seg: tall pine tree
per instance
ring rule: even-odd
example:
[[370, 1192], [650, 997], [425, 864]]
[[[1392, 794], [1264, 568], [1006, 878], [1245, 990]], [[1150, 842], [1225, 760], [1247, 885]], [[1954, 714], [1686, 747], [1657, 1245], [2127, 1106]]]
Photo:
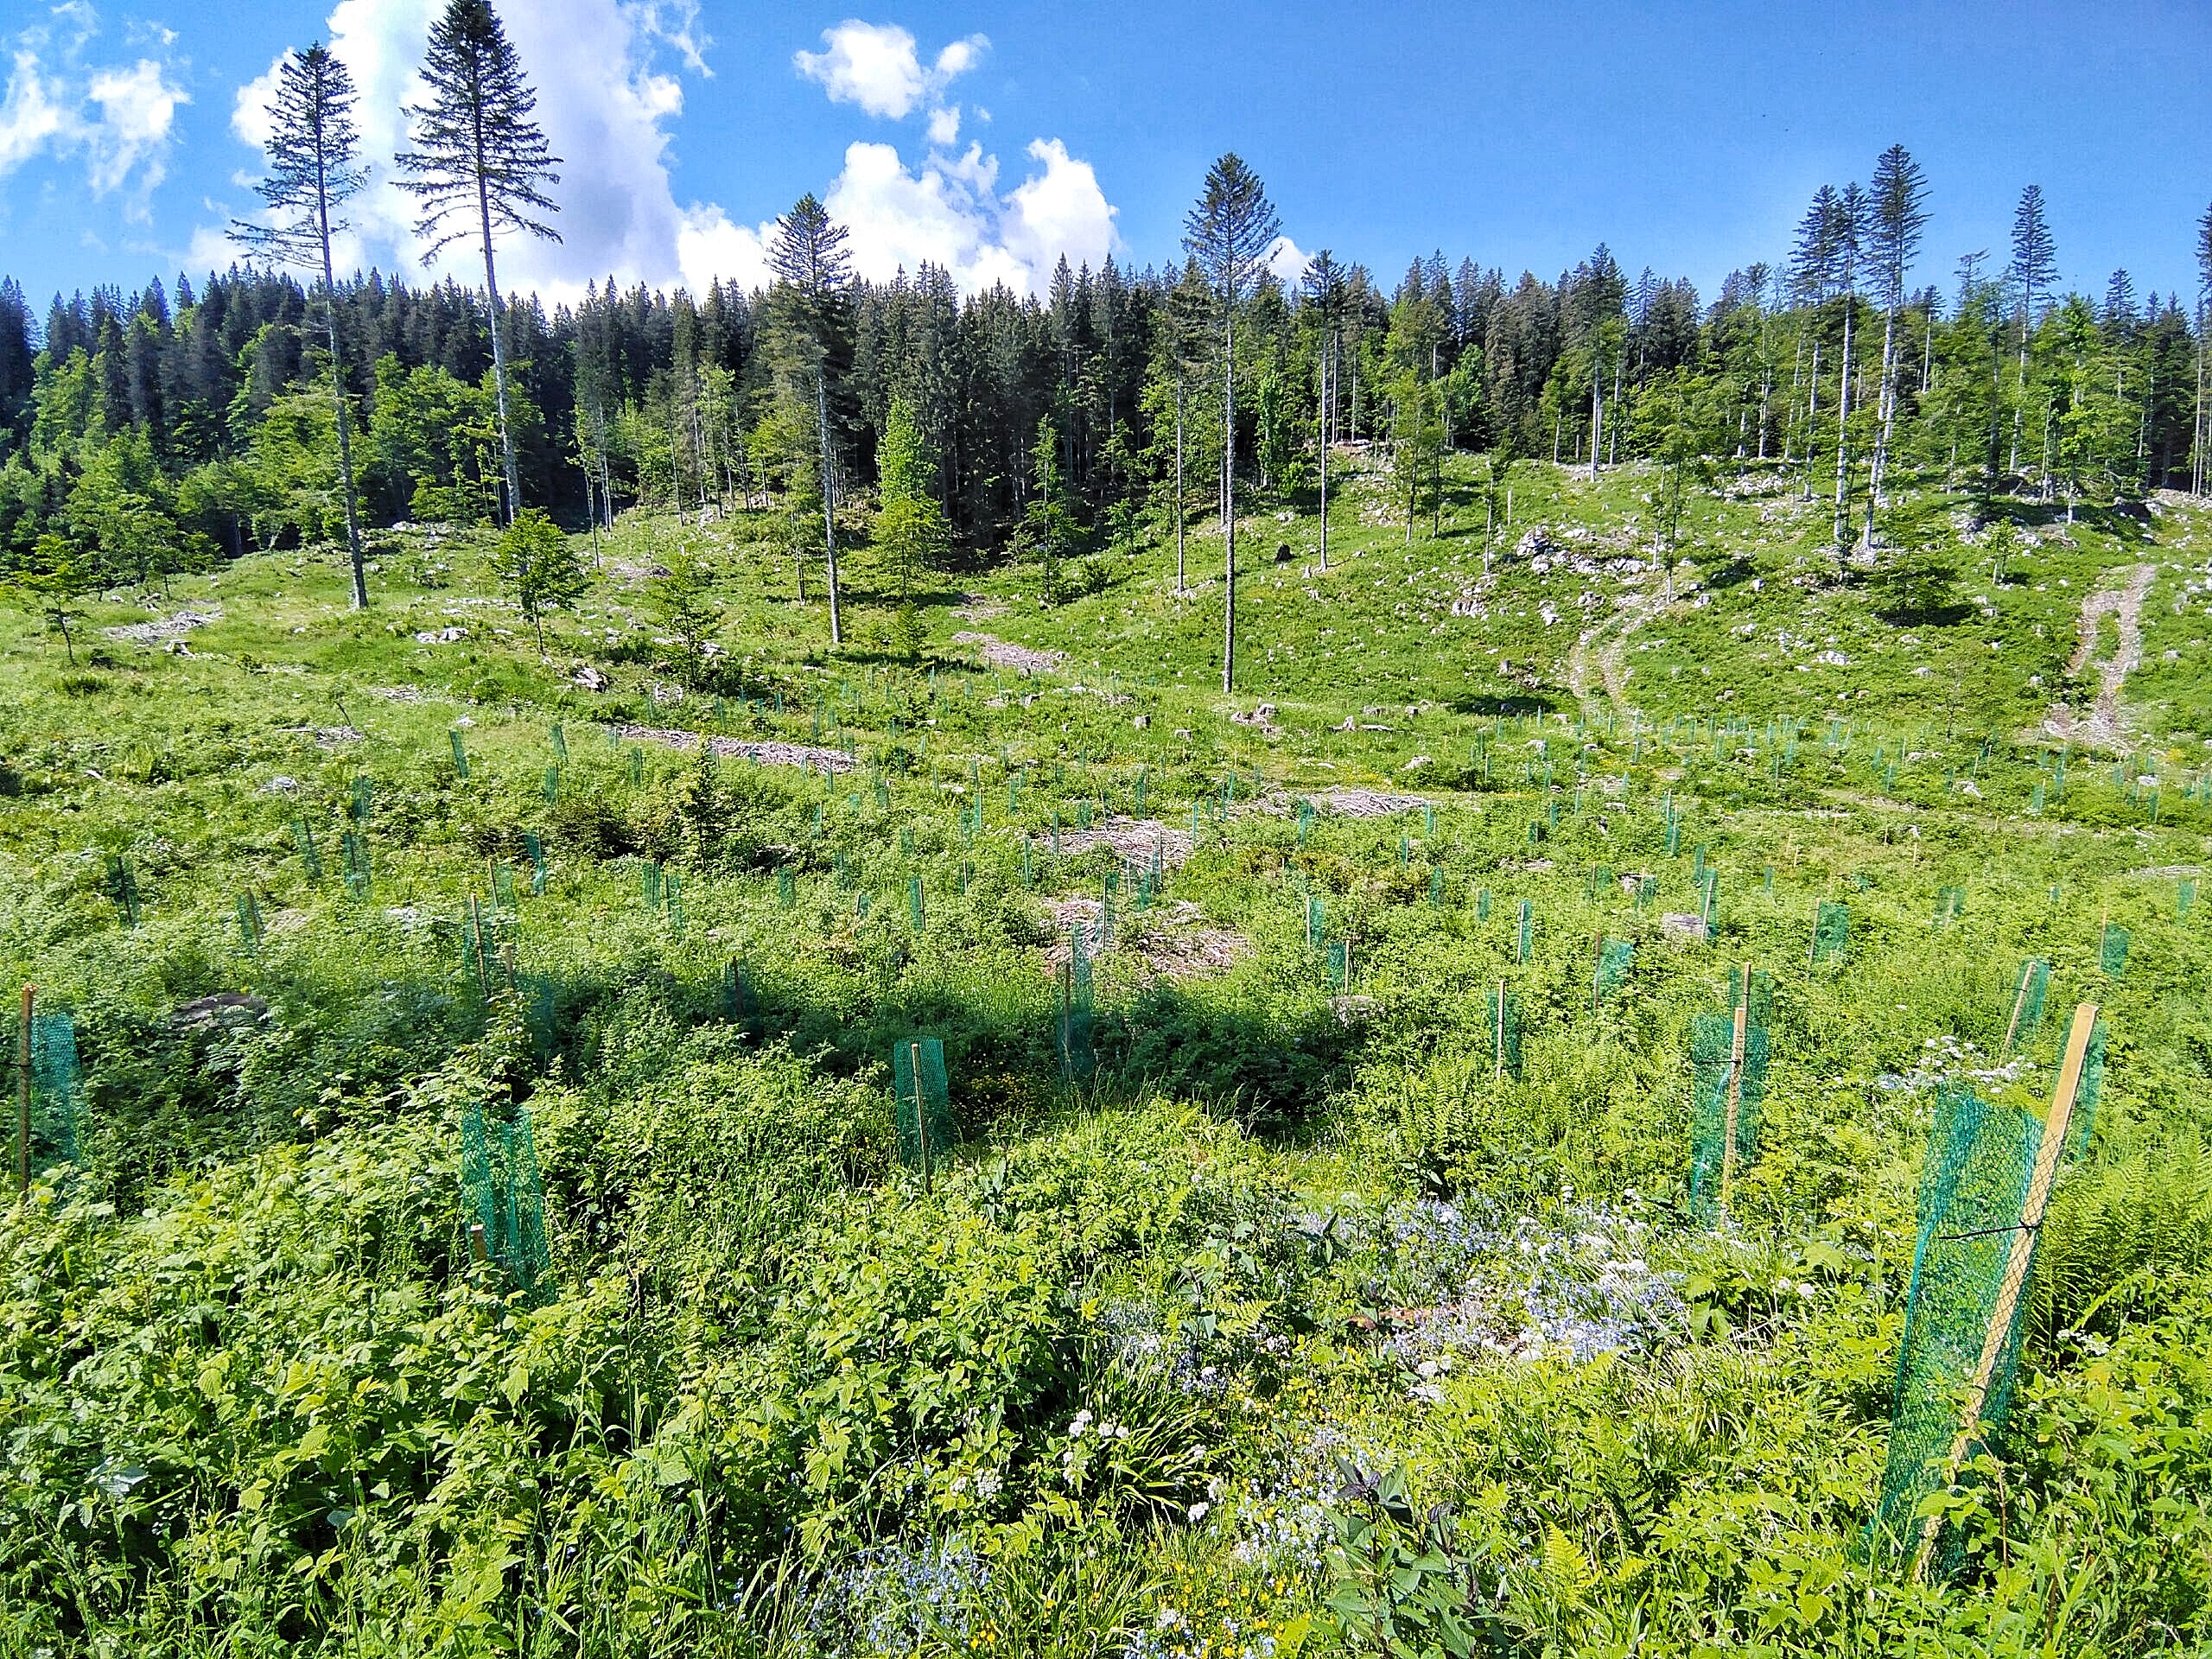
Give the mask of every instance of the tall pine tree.
[[422, 75], [429, 93], [424, 104], [409, 108], [413, 149], [397, 157], [404, 188], [423, 203], [416, 233], [432, 241], [423, 262], [474, 233], [480, 237], [489, 315], [494, 385], [510, 524], [520, 510], [518, 468], [510, 422], [502, 311], [494, 258], [495, 238], [511, 231], [557, 242], [562, 238], [542, 218], [559, 211], [542, 188], [559, 181], [555, 157], [535, 119], [536, 99], [516, 54], [488, 0], [451, 0], [432, 29]]
[[1877, 511], [1885, 504], [1885, 479], [1894, 429], [1897, 323], [1905, 293], [1905, 275], [1916, 252], [1928, 216], [1924, 174], [1903, 145], [1893, 145], [1878, 158], [1871, 191], [1870, 247], [1878, 292], [1885, 308], [1878, 436], [1871, 474], [1866, 536], [1870, 547], [1875, 538]]
[[356, 163], [359, 137], [353, 114], [357, 95], [346, 66], [318, 41], [302, 53], [288, 54], [281, 68], [265, 149], [270, 171], [257, 190], [274, 217], [271, 224], [234, 223], [232, 238], [287, 264], [319, 269], [340, 465], [340, 481], [347, 537], [353, 609], [365, 610], [368, 601], [337, 312], [338, 305], [332, 254], [332, 237], [349, 227], [336, 212], [363, 188], [366, 175]]
[[837, 543], [836, 534], [836, 461], [830, 414], [829, 381], [845, 289], [852, 279], [846, 228], [835, 223], [810, 192], [779, 220], [777, 234], [769, 251], [769, 265], [784, 286], [790, 309], [785, 346], [798, 357], [802, 369], [810, 372], [815, 397], [832, 645], [842, 644]]
[[1235, 501], [1236, 406], [1236, 318], [1249, 288], [1255, 284], [1263, 260], [1280, 231], [1280, 221], [1258, 175], [1233, 152], [1218, 160], [1209, 171], [1201, 199], [1186, 217], [1184, 245], [1209, 280], [1223, 329], [1224, 421], [1221, 498], [1225, 550], [1224, 691], [1233, 691], [1235, 664], [1236, 505]]

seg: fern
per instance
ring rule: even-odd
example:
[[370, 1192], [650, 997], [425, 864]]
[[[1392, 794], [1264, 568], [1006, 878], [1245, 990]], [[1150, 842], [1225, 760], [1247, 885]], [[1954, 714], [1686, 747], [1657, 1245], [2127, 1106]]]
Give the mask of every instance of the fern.
[[2193, 1139], [2074, 1173], [2056, 1192], [2041, 1232], [2029, 1316], [2031, 1338], [2047, 1347], [2061, 1332], [2085, 1329], [2122, 1313], [2152, 1313], [2167, 1298], [2167, 1287], [2212, 1265], [2212, 1158]]

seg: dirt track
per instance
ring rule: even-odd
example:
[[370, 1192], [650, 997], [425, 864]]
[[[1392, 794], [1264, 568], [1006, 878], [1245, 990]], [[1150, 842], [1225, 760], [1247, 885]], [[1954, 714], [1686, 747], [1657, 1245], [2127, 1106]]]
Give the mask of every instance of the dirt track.
[[2091, 710], [2086, 716], [2077, 716], [2063, 707], [2054, 709], [2044, 727], [2050, 734], [2099, 747], [2117, 747], [2125, 746], [2124, 717], [2120, 697], [2127, 674], [2140, 665], [2142, 642], [2139, 621], [2141, 608], [2158, 571], [2156, 564], [2145, 563], [2134, 567], [2124, 588], [2102, 588], [2084, 598], [2078, 626], [2078, 644], [2069, 664], [2069, 674], [2078, 677], [2090, 663], [2106, 614], [2116, 616], [2118, 639], [2113, 656], [2098, 664], [2100, 686]]

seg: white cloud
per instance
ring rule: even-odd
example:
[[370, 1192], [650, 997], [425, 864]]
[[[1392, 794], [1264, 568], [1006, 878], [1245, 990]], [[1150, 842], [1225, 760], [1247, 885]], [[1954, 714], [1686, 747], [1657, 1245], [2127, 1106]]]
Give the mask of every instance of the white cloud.
[[[73, 0], [49, 10], [52, 23], [31, 27], [15, 36], [4, 102], [0, 100], [0, 178], [4, 178], [41, 155], [83, 156], [92, 193], [103, 196], [130, 186], [125, 212], [131, 218], [146, 218], [148, 197], [165, 177], [178, 107], [189, 100], [164, 63], [148, 57], [131, 64], [87, 64], [84, 52], [99, 34], [98, 15], [82, 0]], [[57, 41], [54, 24], [67, 25], [66, 35]]]
[[266, 73], [239, 87], [236, 92], [231, 125], [234, 135], [242, 142], [257, 150], [264, 148], [273, 130], [272, 109], [278, 92], [282, 74], [291, 55], [288, 51], [273, 60]]
[[36, 54], [20, 48], [15, 54], [4, 105], [0, 103], [0, 178], [8, 175], [52, 143], [68, 142], [75, 131], [75, 117], [55, 100], [61, 95], [58, 88], [49, 90]]
[[794, 66], [802, 75], [822, 85], [833, 102], [853, 103], [872, 116], [901, 120], [924, 104], [934, 102], [952, 80], [977, 66], [988, 45], [988, 38], [978, 34], [947, 45], [926, 69], [920, 61], [914, 36], [900, 26], [848, 20], [822, 33], [826, 51], [795, 53]]
[[1277, 236], [1262, 261], [1287, 289], [1295, 290], [1301, 283], [1311, 257], [1303, 251], [1287, 235]]
[[[503, 17], [538, 100], [537, 115], [559, 164], [560, 182], [549, 191], [563, 209], [552, 222], [563, 239], [556, 245], [511, 235], [498, 245], [501, 287], [535, 290], [550, 301], [574, 299], [593, 281], [692, 282], [702, 250], [731, 245], [716, 231], [721, 210], [676, 201], [667, 162], [673, 124], [684, 105], [683, 82], [659, 65], [664, 56], [702, 72], [706, 46], [694, 0], [543, 0], [504, 10]], [[420, 273], [424, 239], [416, 234], [418, 204], [397, 188], [386, 158], [410, 147], [404, 107], [423, 97], [416, 65], [442, 0], [339, 0], [327, 19], [329, 45], [355, 81], [361, 155], [369, 161], [370, 186], [346, 211], [353, 227], [337, 250], [342, 269], [375, 264], [413, 278]], [[238, 90], [232, 128], [244, 143], [259, 144], [282, 61]], [[451, 246], [431, 264], [431, 274], [480, 284], [480, 255], [466, 241]]]
[[[509, 237], [498, 248], [502, 288], [535, 290], [551, 302], [576, 298], [589, 281], [682, 284], [698, 293], [715, 279], [764, 286], [774, 223], [748, 224], [712, 201], [679, 202], [671, 182], [670, 149], [685, 101], [681, 73], [705, 48], [693, 0], [539, 0], [504, 12], [525, 71], [539, 93], [538, 116], [560, 165], [558, 245]], [[848, 226], [856, 270], [875, 279], [932, 262], [969, 292], [1001, 281], [1019, 291], [1041, 291], [1059, 257], [1096, 267], [1117, 246], [1114, 214], [1092, 168], [1055, 138], [1029, 146], [1030, 172], [1002, 198], [997, 160], [975, 143], [956, 155], [962, 111], [956, 106], [931, 109], [927, 158], [911, 168], [891, 144], [853, 143], [836, 179], [819, 193], [832, 216]], [[420, 274], [416, 203], [396, 188], [384, 159], [407, 147], [404, 106], [420, 99], [416, 67], [440, 0], [339, 0], [327, 19], [327, 41], [356, 81], [362, 155], [371, 161], [371, 185], [346, 210], [353, 227], [336, 251], [340, 270], [376, 265], [415, 280]], [[982, 37], [954, 42], [925, 68], [905, 31], [848, 23], [825, 35], [835, 58], [840, 41], [894, 35], [889, 72], [865, 69], [851, 50], [842, 60], [876, 102], [912, 112], [981, 59]], [[232, 129], [248, 145], [264, 139], [281, 61], [238, 91]], [[480, 259], [466, 242], [442, 254], [430, 274], [480, 286]], [[226, 264], [233, 257], [216, 225], [194, 238], [192, 268]], [[868, 110], [855, 79], [843, 99]]]
[[677, 240], [678, 269], [684, 285], [693, 292], [703, 292], [715, 280], [732, 282], [747, 289], [766, 287], [770, 280], [766, 251], [776, 231], [772, 220], [754, 228], [735, 224], [718, 205], [692, 207], [684, 213]]
[[855, 142], [846, 151], [845, 167], [823, 201], [833, 218], [847, 226], [855, 270], [863, 277], [881, 282], [926, 262], [944, 268], [959, 287], [971, 292], [1001, 282], [1016, 292], [1043, 291], [1059, 257], [1096, 269], [1116, 247], [1115, 210], [1106, 200], [1090, 163], [1071, 157], [1063, 143], [1056, 139], [1033, 142], [1027, 154], [1042, 167], [1003, 198], [997, 191], [998, 162], [974, 143], [959, 157], [933, 152], [916, 169], [909, 169], [889, 144]]
[[86, 96], [101, 111], [101, 117], [88, 128], [86, 140], [94, 189], [101, 194], [119, 188], [134, 171], [138, 172], [141, 199], [165, 177], [168, 152], [177, 106], [190, 100], [184, 92], [169, 82], [162, 65], [143, 59], [130, 69], [101, 70], [92, 77]]

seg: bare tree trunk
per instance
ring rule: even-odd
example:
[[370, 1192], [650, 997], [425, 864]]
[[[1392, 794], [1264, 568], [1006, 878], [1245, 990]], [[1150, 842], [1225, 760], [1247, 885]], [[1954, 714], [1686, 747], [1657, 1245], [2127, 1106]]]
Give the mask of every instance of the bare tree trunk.
[[1618, 436], [1620, 424], [1619, 411], [1623, 400], [1623, 362], [1617, 359], [1614, 395], [1612, 404], [1616, 416], [1607, 429], [1606, 441], [1606, 466], [1614, 466], [1617, 459]]
[[1234, 309], [1236, 297], [1232, 288], [1224, 319], [1224, 447], [1222, 467], [1224, 538], [1224, 645], [1223, 689], [1225, 694], [1233, 691], [1235, 660], [1236, 532], [1234, 477], [1235, 426]]
[[2206, 455], [2208, 429], [2212, 431], [2212, 420], [2208, 420], [2207, 386], [2207, 325], [2212, 325], [2212, 312], [2201, 303], [2199, 313], [2197, 365], [2196, 428], [2193, 447], [2192, 493], [2201, 497], [2204, 494], [2207, 474]]
[[1760, 348], [1762, 377], [1758, 415], [1758, 432], [1757, 444], [1757, 459], [1763, 463], [1767, 454], [1767, 431], [1772, 377], [1772, 365], [1766, 341], [1767, 321], [1763, 315], [1761, 324], [1761, 345]]
[[1325, 574], [1328, 568], [1328, 478], [1327, 472], [1332, 359], [1334, 348], [1333, 334], [1320, 363], [1321, 391], [1321, 407], [1319, 424], [1320, 438], [1319, 459], [1320, 499], [1319, 519], [1319, 568]]
[[835, 480], [826, 407], [826, 362], [817, 363], [817, 406], [822, 491], [823, 501], [828, 593], [831, 640], [833, 646], [842, 644], [837, 558], [838, 553], [834, 528]]
[[1897, 306], [1892, 302], [1886, 314], [1883, 350], [1879, 402], [1879, 429], [1871, 473], [1866, 534], [1866, 545], [1871, 549], [1875, 544], [1877, 509], [1886, 505], [1885, 477], [1892, 434], [1895, 407], [1892, 359], [1897, 318]]
[[1808, 503], [1813, 498], [1812, 484], [1816, 443], [1817, 400], [1820, 381], [1821, 342], [1816, 335], [1814, 340], [1808, 391], [1806, 440], [1802, 459], [1804, 469], [1802, 499]]
[[[318, 217], [323, 265], [325, 315], [331, 360], [330, 379], [339, 448], [340, 467], [350, 565], [352, 607], [357, 611], [366, 610], [368, 603], [365, 575], [365, 554], [359, 524], [355, 484], [351, 450], [349, 412], [344, 394], [336, 308], [327, 191], [318, 186]], [[319, 181], [324, 176], [318, 164]]]
[[1848, 443], [1847, 423], [1851, 407], [1852, 338], [1855, 313], [1855, 295], [1847, 290], [1845, 296], [1846, 306], [1841, 368], [1839, 376], [1839, 434], [1834, 518], [1834, 542], [1839, 551], [1844, 547], [1848, 519]]
[[1588, 469], [1588, 480], [1593, 484], [1599, 476], [1600, 443], [1602, 434], [1603, 410], [1601, 389], [1602, 381], [1598, 365], [1592, 361], [1592, 388], [1591, 424], [1591, 445]]
[[485, 161], [479, 144], [476, 168], [483, 254], [486, 272], [497, 414], [506, 493], [506, 521], [512, 524], [519, 511], [518, 470], [511, 431], [499, 293], [497, 286]]
[[1176, 592], [1179, 598], [1185, 593], [1185, 522], [1187, 507], [1184, 473], [1185, 439], [1184, 435], [1184, 382], [1182, 372], [1179, 365], [1176, 395], [1175, 500], [1176, 569]]

